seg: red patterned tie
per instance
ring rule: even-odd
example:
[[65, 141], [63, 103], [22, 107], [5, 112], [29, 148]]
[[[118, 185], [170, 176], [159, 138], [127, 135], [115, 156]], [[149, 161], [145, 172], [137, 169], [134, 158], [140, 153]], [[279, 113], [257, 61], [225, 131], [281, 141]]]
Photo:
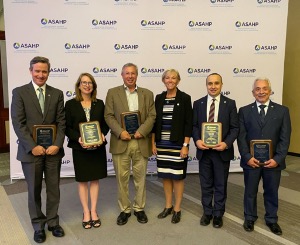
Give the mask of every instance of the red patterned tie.
[[215, 106], [215, 100], [217, 99], [212, 99], [212, 103], [210, 107], [209, 114], [208, 122], [214, 122], [214, 118]]

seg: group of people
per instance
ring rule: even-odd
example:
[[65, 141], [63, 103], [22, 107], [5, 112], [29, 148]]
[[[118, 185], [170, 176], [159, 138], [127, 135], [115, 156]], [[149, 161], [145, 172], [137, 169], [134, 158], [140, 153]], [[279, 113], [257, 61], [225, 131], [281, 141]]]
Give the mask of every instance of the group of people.
[[[285, 168], [285, 158], [288, 152], [291, 130], [291, 124], [288, 108], [270, 101], [271, 85], [267, 78], [258, 78], [254, 81], [252, 91], [255, 102], [240, 109], [238, 114], [235, 101], [224, 96], [221, 92], [223, 83], [221, 75], [212, 72], [206, 79], [207, 95], [194, 102], [192, 107], [191, 96], [177, 88], [181, 79], [179, 72], [173, 69], [167, 70], [162, 74], [162, 81], [167, 89], [155, 97], [150, 90], [137, 86], [138, 68], [134, 63], [128, 63], [123, 66], [121, 74], [123, 81], [122, 85], [108, 90], [105, 103], [97, 97], [97, 83], [90, 73], [81, 73], [75, 85], [76, 96], [64, 104], [63, 92], [46, 84], [50, 70], [50, 63], [47, 58], [38, 56], [31, 59], [29, 70], [33, 79], [30, 83], [14, 89], [11, 106], [11, 115], [13, 127], [18, 138], [18, 148], [17, 159], [21, 162], [28, 189], [28, 207], [33, 228], [35, 242], [40, 243], [46, 241], [45, 224], [55, 237], [61, 237], [65, 234], [63, 229], [59, 224], [58, 208], [60, 199], [59, 189], [61, 161], [64, 154], [63, 145], [65, 134], [68, 138], [68, 147], [72, 148], [73, 161], [79, 196], [83, 211], [82, 225], [84, 229], [97, 228], [101, 226], [101, 221], [97, 213], [97, 203], [99, 191], [99, 180], [107, 176], [106, 140], [105, 135], [111, 130], [110, 147], [118, 188], [118, 204], [121, 211], [117, 219], [117, 225], [125, 225], [131, 215], [132, 210], [139, 223], [148, 223], [148, 218], [145, 212], [146, 194], [146, 176], [148, 159], [152, 154], [156, 155], [158, 177], [162, 178], [165, 197], [164, 209], [157, 215], [160, 220], [172, 214], [171, 222], [175, 224], [181, 221], [181, 206], [187, 169], [190, 138], [192, 137], [196, 146], [202, 197], [203, 214], [200, 221], [200, 225], [207, 226], [213, 219], [213, 227], [218, 228], [222, 227], [227, 195], [227, 184], [230, 162], [234, 157], [233, 143], [237, 139], [244, 176], [245, 191], [244, 196], [244, 222], [243, 226], [246, 231], [253, 231], [257, 215], [257, 196], [259, 181], [263, 180], [265, 213], [265, 223], [274, 234], [281, 235], [282, 231], [278, 223], [278, 190], [280, 182], [281, 170]], [[86, 145], [81, 137], [79, 123], [98, 120], [103, 144], [95, 145]], [[250, 152], [250, 140], [272, 140], [273, 157], [262, 164]], [[56, 125], [56, 134], [52, 145], [45, 147], [38, 145], [33, 137], [33, 125]], [[207, 145], [202, 137], [203, 123], [220, 123], [222, 134], [218, 143], [212, 146]], [[139, 125], [135, 132], [128, 132], [124, 125], [122, 113], [139, 112]], [[46, 183], [46, 215], [42, 211], [41, 190], [43, 175]], [[132, 171], [135, 194], [132, 204], [129, 196], [129, 180]]]

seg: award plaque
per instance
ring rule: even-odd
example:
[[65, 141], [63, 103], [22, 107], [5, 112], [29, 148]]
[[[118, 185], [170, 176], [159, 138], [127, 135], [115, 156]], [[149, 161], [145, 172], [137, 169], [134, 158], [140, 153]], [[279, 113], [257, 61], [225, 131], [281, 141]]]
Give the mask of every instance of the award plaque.
[[121, 117], [122, 127], [132, 136], [134, 135], [137, 130], [140, 126], [141, 118], [140, 112], [138, 111], [130, 111], [132, 112], [127, 112], [121, 113]]
[[218, 122], [203, 122], [202, 125], [202, 131], [201, 138], [204, 143], [207, 147], [212, 148], [216, 146], [217, 144], [221, 142], [222, 132], [222, 123]]
[[47, 148], [52, 145], [53, 145], [54, 142], [56, 137], [56, 125], [34, 125], [33, 128], [33, 138], [36, 143], [41, 146], [45, 148]]
[[266, 161], [267, 161], [273, 157], [273, 153], [272, 142], [271, 140], [251, 140], [250, 143], [250, 152], [253, 157], [258, 160], [259, 160], [259, 163], [257, 163], [261, 166], [264, 166]]
[[84, 122], [79, 124], [79, 126], [81, 138], [82, 141], [85, 146], [94, 146], [103, 144], [100, 126], [98, 121], [90, 121], [88, 122]]

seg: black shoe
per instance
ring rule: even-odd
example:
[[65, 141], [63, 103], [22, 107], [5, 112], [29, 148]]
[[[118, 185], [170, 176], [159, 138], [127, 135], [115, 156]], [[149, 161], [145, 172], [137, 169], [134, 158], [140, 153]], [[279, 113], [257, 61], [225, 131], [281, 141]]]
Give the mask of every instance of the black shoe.
[[245, 231], [250, 232], [254, 230], [254, 221], [250, 220], [245, 220], [243, 226], [245, 230]]
[[42, 243], [46, 240], [46, 236], [44, 228], [43, 230], [38, 230], [34, 232], [34, 241], [37, 243]]
[[148, 221], [148, 219], [144, 211], [134, 211], [134, 215], [137, 217], [137, 221], [141, 223], [147, 223]]
[[157, 217], [160, 219], [164, 218], [171, 214], [173, 211], [173, 206], [169, 208], [164, 208], [164, 209]]
[[212, 215], [209, 215], [203, 214], [203, 216], [202, 216], [200, 221], [200, 225], [205, 226], [209, 225], [212, 218]]
[[173, 213], [173, 215], [171, 221], [171, 222], [175, 224], [180, 222], [181, 218], [181, 211], [176, 212], [175, 210]]
[[282, 231], [280, 227], [277, 223], [266, 223], [266, 225], [270, 228], [271, 232], [277, 235], [282, 235]]
[[223, 225], [223, 221], [221, 216], [214, 216], [213, 221], [213, 227], [216, 228], [221, 228]]
[[128, 219], [131, 215], [131, 213], [129, 213], [121, 212], [117, 219], [117, 224], [120, 225], [125, 225], [127, 223]]
[[56, 237], [63, 237], [65, 234], [63, 228], [59, 225], [55, 225], [57, 226], [49, 227], [48, 225], [48, 230], [51, 231], [52, 231], [52, 235]]

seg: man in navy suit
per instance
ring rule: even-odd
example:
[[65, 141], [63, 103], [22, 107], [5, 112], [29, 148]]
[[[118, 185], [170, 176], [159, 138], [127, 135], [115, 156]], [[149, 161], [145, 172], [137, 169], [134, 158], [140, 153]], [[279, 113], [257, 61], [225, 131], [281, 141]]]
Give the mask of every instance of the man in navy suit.
[[[194, 102], [193, 109], [193, 139], [197, 148], [197, 158], [199, 161], [199, 172], [202, 195], [202, 199], [201, 199], [204, 212], [199, 223], [204, 226], [209, 225], [212, 218], [213, 218], [213, 227], [217, 228], [221, 228], [223, 224], [223, 217], [225, 210], [225, 204], [227, 196], [227, 184], [230, 162], [234, 157], [233, 143], [236, 139], [239, 131], [237, 110], [235, 101], [226, 97], [221, 94], [222, 84], [222, 77], [216, 73], [211, 73], [206, 79], [206, 84], [208, 95]], [[210, 118], [210, 122], [222, 122], [222, 131], [221, 142], [216, 145], [212, 148], [209, 148], [204, 142], [201, 135], [203, 122], [208, 122]], [[212, 103], [214, 103], [214, 109], [211, 110]], [[213, 114], [209, 115], [211, 111]]]
[[[46, 238], [44, 227], [47, 222], [49, 232], [52, 231], [53, 236], [60, 237], [64, 236], [64, 231], [59, 224], [58, 208], [60, 199], [60, 193], [59, 189], [61, 162], [64, 155], [63, 144], [65, 136], [65, 124], [64, 99], [62, 91], [48, 85], [46, 85], [50, 70], [50, 64], [48, 58], [36, 56], [30, 62], [30, 66], [29, 70], [32, 77], [32, 81], [25, 85], [15, 88], [12, 93], [11, 114], [12, 124], [19, 141], [18, 146], [17, 159], [21, 162], [23, 171], [28, 187], [28, 207], [32, 225], [34, 229], [34, 241], [38, 243], [44, 242]], [[37, 144], [33, 138], [33, 125], [56, 125], [56, 136], [54, 142], [47, 149], [42, 146]], [[45, 178], [47, 198], [46, 205], [46, 216], [41, 209], [42, 204], [41, 195], [43, 174]], [[39, 103], [40, 92], [44, 99], [44, 103]]]
[[[291, 131], [291, 125], [289, 111], [287, 107], [274, 103], [269, 99], [271, 92], [271, 85], [268, 78], [258, 78], [254, 81], [252, 93], [256, 100], [255, 102], [239, 109], [239, 115], [240, 132], [238, 138], [238, 145], [241, 156], [241, 166], [244, 171], [244, 182], [245, 186], [244, 199], [244, 213], [245, 221], [243, 226], [246, 231], [253, 231], [254, 227], [254, 223], [257, 219], [257, 195], [259, 182], [262, 177], [264, 191], [265, 219], [266, 224], [274, 234], [281, 235], [282, 231], [280, 227], [277, 223], [278, 219], [277, 213], [278, 209], [278, 191], [280, 182], [281, 172], [286, 167], [285, 160], [289, 147]], [[273, 155], [270, 160], [265, 161], [263, 166], [259, 165], [260, 161], [254, 158], [250, 153], [250, 140], [262, 140], [272, 140]]]

